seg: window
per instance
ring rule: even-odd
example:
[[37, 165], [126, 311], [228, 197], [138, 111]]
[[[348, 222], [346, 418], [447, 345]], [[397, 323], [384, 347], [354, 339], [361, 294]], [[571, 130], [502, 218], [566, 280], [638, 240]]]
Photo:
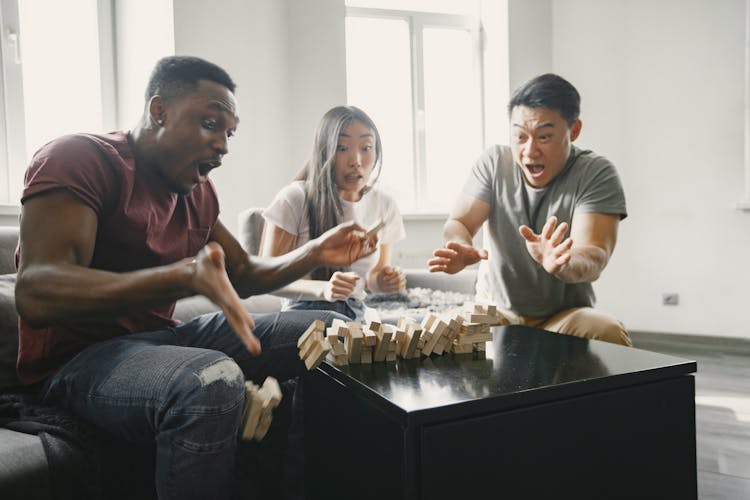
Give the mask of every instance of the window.
[[25, 169], [35, 150], [54, 137], [67, 133], [89, 130], [100, 130], [104, 127], [102, 76], [100, 70], [100, 39], [97, 0], [69, 0], [62, 2], [55, 0], [13, 1], [3, 0], [0, 6], [3, 23], [3, 75], [6, 86], [4, 115], [6, 155], [2, 160], [4, 173], [0, 187], [0, 203], [15, 204], [20, 197]]
[[[34, 152], [46, 142], [61, 135], [78, 132], [101, 132], [134, 125], [134, 117], [117, 112], [127, 104], [129, 112], [139, 113], [142, 105], [144, 82], [152, 65], [159, 57], [174, 53], [171, 0], [129, 0], [125, 3], [106, 0], [0, 0], [0, 79], [3, 91], [0, 95], [0, 207], [18, 205], [23, 185], [23, 175]], [[115, 44], [115, 31], [120, 45]], [[150, 33], [147, 38], [142, 37], [144, 32]], [[120, 70], [115, 72], [115, 60]]]
[[408, 213], [444, 213], [448, 211], [457, 193], [457, 183], [463, 184], [466, 174], [483, 147], [481, 54], [478, 17], [475, 2], [429, 1], [348, 0], [346, 21], [347, 83], [348, 102], [365, 110], [377, 125], [383, 140], [384, 159], [380, 185], [395, 196], [402, 211]]

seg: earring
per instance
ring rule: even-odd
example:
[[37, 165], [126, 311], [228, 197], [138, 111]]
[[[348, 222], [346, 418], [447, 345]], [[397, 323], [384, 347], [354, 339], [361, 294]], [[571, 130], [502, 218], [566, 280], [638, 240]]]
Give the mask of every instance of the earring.
[[158, 121], [157, 119], [157, 124], [161, 126], [163, 125], [163, 121], [164, 120], [160, 119]]

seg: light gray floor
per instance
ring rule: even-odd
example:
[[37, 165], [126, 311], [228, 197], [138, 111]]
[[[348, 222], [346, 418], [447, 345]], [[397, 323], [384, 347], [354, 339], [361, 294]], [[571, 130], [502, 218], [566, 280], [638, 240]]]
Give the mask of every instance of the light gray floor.
[[633, 335], [635, 347], [695, 360], [698, 367], [696, 378], [696, 425], [698, 488], [699, 500], [737, 500], [750, 499], [750, 350], [741, 342], [719, 342], [708, 340], [704, 342], [686, 341], [685, 336], [653, 335]]

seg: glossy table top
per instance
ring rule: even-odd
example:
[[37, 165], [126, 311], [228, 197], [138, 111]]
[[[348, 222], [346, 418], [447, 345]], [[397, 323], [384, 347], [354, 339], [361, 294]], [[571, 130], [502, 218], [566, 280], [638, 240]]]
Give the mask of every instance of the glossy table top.
[[459, 354], [450, 353], [426, 358], [337, 367], [323, 362], [321, 370], [402, 423], [426, 423], [470, 412], [474, 414], [530, 405], [661, 380], [696, 372], [696, 362], [671, 356], [519, 326], [493, 328], [494, 342], [487, 342], [487, 353]]

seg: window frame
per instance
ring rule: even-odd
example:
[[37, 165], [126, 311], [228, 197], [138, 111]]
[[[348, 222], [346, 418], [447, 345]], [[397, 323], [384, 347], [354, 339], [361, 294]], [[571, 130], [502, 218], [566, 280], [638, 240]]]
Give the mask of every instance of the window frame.
[[367, 18], [394, 19], [405, 21], [409, 27], [410, 49], [412, 109], [412, 136], [414, 168], [412, 172], [415, 187], [413, 212], [405, 212], [404, 216], [412, 218], [421, 218], [447, 214], [448, 208], [443, 212], [436, 213], [435, 210], [425, 207], [426, 192], [424, 187], [429, 180], [429, 169], [426, 163], [425, 104], [423, 29], [428, 28], [443, 28], [467, 30], [472, 42], [472, 78], [475, 82], [477, 93], [476, 105], [480, 122], [478, 129], [478, 142], [482, 148], [486, 147], [485, 100], [483, 54], [484, 50], [481, 21], [478, 16], [439, 13], [411, 10], [402, 10], [347, 6], [345, 12], [346, 18], [353, 17]]
[[[20, 213], [20, 199], [14, 199], [16, 191], [10, 188], [16, 173], [13, 168], [25, 171], [27, 164], [27, 149], [36, 145], [28, 145], [25, 136], [25, 112], [22, 68], [23, 56], [23, 38], [20, 27], [19, 8], [19, 0], [0, 0], [0, 79], [3, 91], [0, 95], [0, 153], [0, 215], [12, 215]], [[96, 0], [98, 26], [99, 60], [102, 124], [107, 130], [116, 128], [118, 112], [117, 105], [116, 67], [115, 55], [114, 0]]]

